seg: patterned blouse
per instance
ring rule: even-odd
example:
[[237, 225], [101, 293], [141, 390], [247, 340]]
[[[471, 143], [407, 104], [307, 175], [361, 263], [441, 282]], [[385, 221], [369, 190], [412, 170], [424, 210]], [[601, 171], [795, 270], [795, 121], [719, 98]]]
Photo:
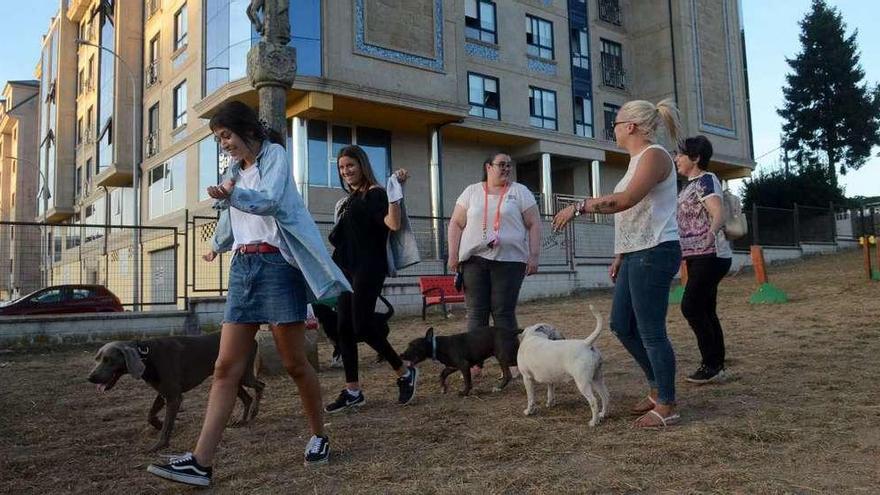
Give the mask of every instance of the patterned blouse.
[[704, 202], [709, 197], [716, 196], [721, 200], [722, 192], [720, 183], [715, 175], [710, 172], [704, 172], [700, 175], [690, 179], [687, 185], [678, 196], [677, 218], [682, 252], [682, 257], [713, 256], [724, 258], [732, 258], [732, 252], [722, 230], [718, 232], [713, 243], [709, 232], [711, 224], [711, 218]]

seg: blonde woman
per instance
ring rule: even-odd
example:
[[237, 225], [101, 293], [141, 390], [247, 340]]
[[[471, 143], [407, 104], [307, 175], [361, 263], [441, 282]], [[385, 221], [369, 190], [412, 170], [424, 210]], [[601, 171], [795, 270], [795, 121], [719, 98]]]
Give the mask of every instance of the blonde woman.
[[672, 142], [677, 146], [680, 133], [680, 123], [678, 111], [673, 101], [668, 99], [655, 104], [642, 100], [630, 101], [621, 107], [613, 124], [616, 143], [631, 156], [627, 172], [617, 185], [613, 194], [590, 199], [560, 211], [554, 219], [554, 228], [560, 229], [575, 217], [585, 213], [615, 214], [615, 256], [608, 273], [615, 285], [610, 323], [611, 329], [645, 373], [650, 389], [649, 394], [631, 409], [639, 417], [633, 425], [637, 427], [665, 427], [678, 421], [675, 402], [675, 355], [666, 331], [667, 302], [671, 281], [679, 268], [681, 253], [676, 215], [677, 197], [676, 169], [671, 156], [656, 140], [657, 129], [663, 124]]

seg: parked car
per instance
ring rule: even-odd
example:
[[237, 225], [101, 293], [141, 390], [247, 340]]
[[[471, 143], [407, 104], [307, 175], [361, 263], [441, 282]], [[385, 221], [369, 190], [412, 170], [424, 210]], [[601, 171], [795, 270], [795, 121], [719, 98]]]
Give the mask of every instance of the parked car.
[[29, 294], [19, 299], [3, 304], [0, 308], [0, 315], [28, 315], [61, 314], [104, 312], [120, 312], [124, 310], [118, 297], [102, 285], [59, 285], [42, 289]]

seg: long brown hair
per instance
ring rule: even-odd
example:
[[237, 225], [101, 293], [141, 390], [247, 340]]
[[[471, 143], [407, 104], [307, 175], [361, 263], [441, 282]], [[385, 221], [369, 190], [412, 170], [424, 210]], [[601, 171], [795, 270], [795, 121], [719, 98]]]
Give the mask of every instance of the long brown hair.
[[219, 128], [226, 128], [237, 135], [246, 142], [251, 141], [261, 144], [265, 140], [285, 146], [285, 140], [280, 132], [262, 125], [255, 110], [246, 104], [239, 101], [232, 101], [221, 104], [209, 122], [209, 128], [214, 131]]
[[339, 160], [343, 157], [348, 157], [353, 159], [359, 164], [364, 181], [366, 181], [366, 187], [362, 188], [361, 194], [365, 195], [368, 190], [373, 186], [381, 186], [375, 177], [367, 154], [359, 145], [349, 145], [340, 149], [337, 155], [337, 171], [342, 189], [351, 195], [353, 191], [345, 182], [338, 168]]

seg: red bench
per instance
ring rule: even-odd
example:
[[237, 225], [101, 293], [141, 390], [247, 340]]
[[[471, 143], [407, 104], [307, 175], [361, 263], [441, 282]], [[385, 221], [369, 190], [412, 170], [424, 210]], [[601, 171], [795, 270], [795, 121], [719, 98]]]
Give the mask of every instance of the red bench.
[[423, 298], [422, 319], [426, 320], [426, 309], [430, 306], [439, 304], [443, 306], [444, 317], [447, 317], [448, 313], [447, 303], [461, 303], [465, 301], [463, 292], [456, 290], [454, 282], [454, 275], [441, 275], [439, 276], [424, 276], [419, 278], [419, 285]]

